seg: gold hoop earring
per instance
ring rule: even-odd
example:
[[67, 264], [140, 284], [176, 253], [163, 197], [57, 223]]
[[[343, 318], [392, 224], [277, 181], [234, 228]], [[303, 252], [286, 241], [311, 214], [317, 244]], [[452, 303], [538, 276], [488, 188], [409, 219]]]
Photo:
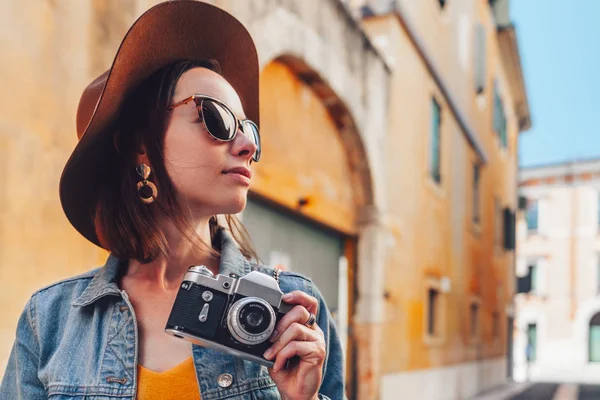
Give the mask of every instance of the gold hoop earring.
[[137, 187], [139, 197], [143, 203], [148, 204], [152, 203], [157, 197], [157, 189], [155, 185], [150, 181], [147, 180], [151, 172], [151, 168], [145, 164], [141, 163], [136, 167], [136, 171], [141, 178], [142, 176], [142, 181], [138, 182]]

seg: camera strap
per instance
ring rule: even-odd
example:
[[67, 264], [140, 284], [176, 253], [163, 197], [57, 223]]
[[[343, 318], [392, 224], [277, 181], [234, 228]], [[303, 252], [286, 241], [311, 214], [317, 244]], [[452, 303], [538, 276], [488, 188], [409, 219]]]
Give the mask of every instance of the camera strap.
[[281, 270], [277, 268], [274, 268], [273, 273], [273, 277], [279, 285], [280, 281], [280, 278]]

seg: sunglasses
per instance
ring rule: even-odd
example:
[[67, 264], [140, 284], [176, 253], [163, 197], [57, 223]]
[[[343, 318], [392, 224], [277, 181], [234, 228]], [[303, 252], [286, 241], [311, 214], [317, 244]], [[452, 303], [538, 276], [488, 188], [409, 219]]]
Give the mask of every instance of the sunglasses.
[[219, 100], [205, 95], [195, 94], [168, 107], [168, 111], [180, 106], [188, 103], [194, 101], [197, 107], [199, 117], [203, 122], [210, 135], [217, 140], [225, 142], [233, 141], [239, 129], [256, 145], [256, 150], [252, 158], [255, 162], [259, 161], [261, 154], [261, 146], [259, 130], [256, 124], [250, 120], [242, 120], [238, 119], [228, 106]]

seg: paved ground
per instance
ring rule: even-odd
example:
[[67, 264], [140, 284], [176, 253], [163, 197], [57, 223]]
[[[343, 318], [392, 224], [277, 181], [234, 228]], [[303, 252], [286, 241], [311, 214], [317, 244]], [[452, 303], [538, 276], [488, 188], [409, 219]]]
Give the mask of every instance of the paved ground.
[[517, 395], [510, 397], [511, 400], [553, 400], [555, 394], [559, 386], [558, 384], [542, 383], [539, 384], [535, 384], [529, 388]]
[[579, 385], [578, 389], [578, 395], [577, 400], [595, 400], [600, 399], [600, 385]]
[[600, 385], [566, 384], [542, 383], [511, 383], [503, 385], [477, 397], [471, 400], [600, 400]]

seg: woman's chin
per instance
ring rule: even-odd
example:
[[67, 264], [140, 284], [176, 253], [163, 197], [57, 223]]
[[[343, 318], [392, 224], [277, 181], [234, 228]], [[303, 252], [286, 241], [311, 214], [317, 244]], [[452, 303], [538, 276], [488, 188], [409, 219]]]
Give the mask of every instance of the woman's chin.
[[246, 205], [247, 201], [246, 195], [233, 198], [229, 199], [229, 201], [219, 204], [215, 204], [215, 207], [218, 211], [213, 214], [237, 214], [243, 211]]
[[226, 195], [225, 193], [218, 199], [195, 198], [189, 201], [191, 207], [195, 214], [199, 213], [203, 215], [205, 214], [212, 215], [237, 214], [243, 211], [247, 202], [247, 190], [242, 193], [238, 191], [238, 193], [233, 193]]

